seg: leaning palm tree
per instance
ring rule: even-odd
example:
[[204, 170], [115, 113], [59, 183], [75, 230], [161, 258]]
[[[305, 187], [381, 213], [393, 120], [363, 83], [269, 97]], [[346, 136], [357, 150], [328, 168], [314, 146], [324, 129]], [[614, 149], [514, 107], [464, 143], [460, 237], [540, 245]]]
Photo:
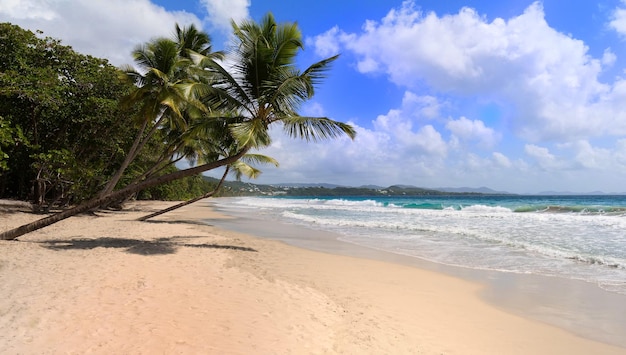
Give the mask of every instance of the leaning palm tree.
[[177, 44], [172, 40], [160, 38], [138, 47], [134, 50], [133, 55], [140, 71], [128, 66], [124, 68], [126, 79], [136, 84], [139, 87], [122, 101], [127, 106], [141, 105], [136, 121], [139, 127], [136, 137], [122, 164], [101, 192], [101, 197], [113, 191], [128, 166], [137, 156], [143, 147], [151, 138], [164, 121], [171, 120], [171, 124], [182, 125], [180, 107], [186, 99], [186, 94], [183, 90], [186, 78], [183, 73], [191, 64], [189, 60], [179, 57]]
[[282, 124], [288, 135], [314, 141], [346, 135], [353, 139], [356, 133], [350, 125], [332, 120], [326, 117], [303, 117], [298, 114], [299, 107], [314, 95], [315, 87], [325, 76], [336, 56], [319, 61], [301, 72], [296, 65], [296, 56], [303, 47], [302, 35], [295, 23], [276, 24], [273, 15], [267, 14], [259, 24], [251, 21], [245, 21], [239, 25], [232, 23], [236, 40], [232, 53], [233, 66], [228, 68], [204, 56], [194, 56], [193, 62], [211, 73], [210, 84], [201, 86], [207, 90], [201, 102], [212, 110], [204, 119], [223, 120], [220, 110], [237, 113], [237, 122], [228, 125], [231, 133], [238, 143], [239, 151], [231, 155], [184, 170], [150, 178], [98, 197], [67, 210], [0, 234], [0, 239], [9, 240], [75, 215], [133, 194], [141, 190], [234, 163], [254, 148], [260, 148], [270, 144], [269, 126], [274, 123]]
[[190, 57], [199, 56], [206, 60], [223, 59], [223, 52], [213, 52], [209, 35], [199, 30], [193, 25], [182, 28], [176, 23], [175, 30], [175, 39], [158, 38], [135, 48], [132, 54], [138, 69], [129, 66], [123, 67], [124, 79], [137, 85], [138, 89], [134, 91], [123, 100], [123, 104], [127, 106], [140, 105], [139, 113], [136, 117], [139, 128], [135, 139], [121, 166], [107, 183], [100, 195], [105, 195], [113, 191], [129, 164], [136, 158], [143, 147], [152, 137], [157, 130], [166, 126], [184, 129], [187, 124], [183, 109], [196, 112], [202, 112], [208, 109], [194, 97], [194, 92], [197, 87], [203, 85], [198, 78], [208, 72], [197, 69]]

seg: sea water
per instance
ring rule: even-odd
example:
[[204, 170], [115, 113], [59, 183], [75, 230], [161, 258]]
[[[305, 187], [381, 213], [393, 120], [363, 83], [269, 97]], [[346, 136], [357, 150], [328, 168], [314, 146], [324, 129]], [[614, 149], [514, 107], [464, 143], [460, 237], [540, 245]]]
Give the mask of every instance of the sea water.
[[317, 198], [269, 197], [247, 197], [215, 200], [217, 207], [243, 209], [251, 209], [267, 218], [337, 233], [342, 241], [443, 264], [475, 269], [492, 270], [510, 273], [535, 274], [587, 281], [611, 292], [626, 294], [626, 196], [507, 196], [475, 195], [468, 196], [406, 197], [322, 197]]

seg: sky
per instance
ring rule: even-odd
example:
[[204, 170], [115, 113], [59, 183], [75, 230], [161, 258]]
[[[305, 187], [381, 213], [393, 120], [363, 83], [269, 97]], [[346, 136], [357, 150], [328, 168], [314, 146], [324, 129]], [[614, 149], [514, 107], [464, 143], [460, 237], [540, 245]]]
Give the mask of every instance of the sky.
[[135, 46], [158, 36], [171, 36], [175, 24], [197, 24], [212, 36], [215, 49], [228, 49], [231, 20], [258, 19], [271, 11], [278, 22], [297, 22], [305, 39], [305, 48], [297, 60], [301, 69], [332, 55], [340, 54], [325, 82], [317, 88], [315, 96], [301, 108], [301, 115], [323, 116], [352, 124], [358, 133], [355, 140], [344, 138], [310, 144], [284, 136], [280, 128], [272, 130], [273, 144], [260, 152], [279, 160], [280, 167], [262, 166], [263, 175], [252, 182], [266, 184], [289, 183], [330, 183], [350, 186], [403, 184], [429, 188], [446, 187], [486, 187], [517, 193], [552, 191], [591, 192], [626, 192], [626, 0], [571, 1], [413, 0], [185, 0], [0, 0], [0, 22], [10, 22], [58, 39], [82, 53], [109, 59], [114, 65], [133, 64], [130, 53]]

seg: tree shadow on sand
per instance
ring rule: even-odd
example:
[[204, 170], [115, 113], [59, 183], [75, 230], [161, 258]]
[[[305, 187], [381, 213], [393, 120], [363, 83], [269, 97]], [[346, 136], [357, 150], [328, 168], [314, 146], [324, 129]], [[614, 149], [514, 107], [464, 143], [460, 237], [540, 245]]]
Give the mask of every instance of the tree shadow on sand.
[[174, 239], [189, 239], [195, 237], [182, 237], [160, 238], [154, 241], [123, 238], [116, 238], [104, 237], [92, 239], [51, 240], [39, 242], [45, 248], [58, 251], [67, 250], [89, 250], [97, 248], [105, 248], [124, 249], [124, 252], [141, 255], [160, 255], [173, 254], [181, 247], [197, 248], [216, 249], [225, 249], [238, 251], [255, 252], [258, 251], [252, 248], [232, 245], [212, 244], [196, 244], [177, 242]]
[[192, 224], [202, 226], [213, 226], [205, 221], [201, 220], [194, 220], [178, 219], [174, 220], [174, 219], [163, 221], [165, 220], [152, 220], [142, 221], [143, 223], [164, 224]]

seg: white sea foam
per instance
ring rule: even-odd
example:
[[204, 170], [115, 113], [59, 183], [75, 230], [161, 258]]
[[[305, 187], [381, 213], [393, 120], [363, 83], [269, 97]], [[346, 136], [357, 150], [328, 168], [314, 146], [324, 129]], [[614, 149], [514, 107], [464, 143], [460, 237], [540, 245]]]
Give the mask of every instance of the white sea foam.
[[514, 212], [510, 209], [505, 207], [497, 206], [476, 205], [472, 205], [467, 207], [462, 207], [461, 210], [467, 212], [489, 213], [510, 213]]
[[[271, 217], [340, 233], [343, 239], [349, 242], [451, 265], [481, 269], [489, 269], [509, 272], [542, 274], [590, 281], [614, 292], [626, 293], [626, 218], [615, 215], [572, 213], [576, 208], [560, 208], [570, 212], [562, 213], [530, 212], [514, 214], [515, 206], [498, 204], [489, 205], [475, 201], [439, 201], [432, 199], [427, 201], [393, 200], [383, 202], [372, 199], [296, 199], [274, 198], [242, 198], [229, 200], [229, 205], [247, 209], [252, 208]], [[522, 209], [532, 210], [531, 206]]]

